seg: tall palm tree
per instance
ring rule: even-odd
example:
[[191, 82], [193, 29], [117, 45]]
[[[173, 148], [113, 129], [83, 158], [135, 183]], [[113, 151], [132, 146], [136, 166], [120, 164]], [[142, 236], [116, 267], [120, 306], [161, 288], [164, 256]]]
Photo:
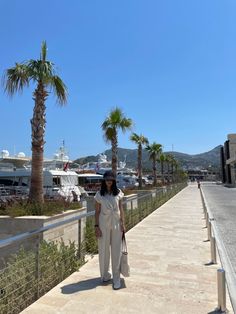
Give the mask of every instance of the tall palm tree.
[[5, 90], [11, 97], [17, 92], [22, 92], [25, 87], [28, 87], [31, 82], [36, 84], [36, 87], [33, 93], [34, 107], [33, 112], [33, 116], [31, 120], [32, 166], [29, 199], [30, 202], [39, 203], [44, 203], [43, 188], [43, 157], [45, 140], [44, 140], [46, 120], [46, 109], [45, 102], [51, 91], [53, 91], [57, 99], [58, 103], [62, 105], [66, 103], [67, 99], [67, 89], [61, 78], [56, 73], [55, 66], [52, 62], [47, 60], [47, 46], [45, 40], [41, 46], [40, 58], [35, 60], [31, 59], [21, 63], [16, 63], [14, 67], [7, 69], [4, 78], [4, 84]]
[[139, 185], [140, 189], [142, 186], [142, 151], [143, 145], [148, 145], [148, 139], [144, 136], [141, 134], [139, 135], [135, 133], [133, 133], [129, 139], [138, 145], [138, 169]]
[[160, 163], [161, 169], [162, 183], [163, 185], [164, 183], [164, 163], [165, 163], [167, 159], [166, 160], [166, 155], [163, 153], [162, 152], [159, 156], [158, 160]]
[[157, 184], [157, 161], [158, 157], [160, 154], [162, 150], [162, 145], [155, 142], [151, 143], [153, 144], [148, 144], [146, 147], [147, 152], [148, 150], [150, 161], [151, 159], [153, 163], [153, 167], [154, 185], [155, 187]]
[[117, 107], [112, 110], [111, 111], [102, 124], [102, 128], [104, 132], [104, 136], [105, 140], [111, 143], [112, 149], [112, 170], [115, 175], [117, 174], [117, 164], [118, 144], [118, 133], [119, 129], [123, 132], [125, 133], [126, 131], [131, 129], [133, 124], [132, 120], [130, 118], [126, 118], [124, 114], [120, 108]]

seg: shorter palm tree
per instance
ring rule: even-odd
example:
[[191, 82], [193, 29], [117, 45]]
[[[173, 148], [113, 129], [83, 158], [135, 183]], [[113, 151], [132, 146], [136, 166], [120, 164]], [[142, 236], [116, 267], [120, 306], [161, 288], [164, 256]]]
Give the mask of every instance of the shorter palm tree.
[[170, 154], [166, 154], [165, 156], [167, 168], [167, 172], [168, 182], [170, 182], [170, 167], [173, 156]]
[[162, 184], [164, 184], [164, 163], [165, 163], [167, 159], [166, 160], [166, 155], [163, 153], [161, 153], [158, 159], [159, 163], [160, 161], [161, 170]]
[[120, 108], [116, 107], [117, 108], [113, 109], [102, 124], [102, 128], [104, 132], [104, 137], [106, 141], [111, 143], [112, 149], [112, 170], [115, 175], [116, 175], [117, 171], [117, 167], [118, 143], [118, 132], [120, 128], [123, 133], [127, 132], [126, 131], [131, 129], [133, 124], [132, 120], [130, 118], [126, 118], [124, 114]]
[[158, 185], [157, 184], [157, 160], [162, 150], [162, 145], [155, 142], [151, 143], [153, 144], [148, 144], [146, 147], [147, 152], [148, 150], [150, 160], [152, 160], [153, 166], [154, 186]]
[[139, 188], [142, 188], [142, 153], [143, 145], [147, 145], [148, 144], [148, 140], [145, 136], [136, 134], [137, 133], [133, 133], [130, 138], [130, 140], [138, 145], [138, 172], [139, 184]]
[[172, 183], [174, 180], [174, 170], [176, 170], [177, 164], [178, 164], [176, 160], [172, 154], [169, 154], [168, 157], [168, 162], [171, 166], [171, 171], [172, 179]]

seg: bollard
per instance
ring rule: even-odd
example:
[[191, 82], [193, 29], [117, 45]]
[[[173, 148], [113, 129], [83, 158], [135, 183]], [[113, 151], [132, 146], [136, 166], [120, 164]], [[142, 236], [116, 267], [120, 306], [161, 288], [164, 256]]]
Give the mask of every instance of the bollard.
[[218, 295], [218, 309], [225, 313], [226, 310], [226, 288], [225, 277], [225, 273], [224, 269], [218, 269], [217, 272], [217, 277]]
[[209, 216], [207, 211], [206, 214], [206, 226], [208, 229]]
[[210, 239], [211, 245], [211, 260], [212, 258], [211, 262], [214, 264], [218, 263], [217, 262], [216, 253], [216, 242], [215, 237], [211, 237]]
[[211, 238], [212, 233], [211, 229], [212, 231], [211, 221], [209, 221], [208, 224], [208, 240], [212, 239]]

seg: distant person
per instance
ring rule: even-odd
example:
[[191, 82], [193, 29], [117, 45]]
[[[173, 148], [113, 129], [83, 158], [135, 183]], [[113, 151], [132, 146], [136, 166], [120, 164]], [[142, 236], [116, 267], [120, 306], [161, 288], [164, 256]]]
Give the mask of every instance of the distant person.
[[104, 175], [100, 191], [98, 191], [94, 197], [96, 201], [95, 224], [95, 231], [98, 241], [99, 259], [100, 273], [102, 282], [108, 282], [111, 278], [111, 273], [109, 272], [110, 256], [110, 249], [111, 251], [112, 276], [113, 278], [113, 289], [117, 290], [121, 287], [120, 276], [120, 267], [122, 234], [125, 232], [124, 217], [124, 213], [121, 201], [124, 195], [122, 191], [116, 187], [116, 179], [112, 171], [107, 171]]
[[198, 189], [200, 189], [201, 185], [199, 178], [197, 181]]

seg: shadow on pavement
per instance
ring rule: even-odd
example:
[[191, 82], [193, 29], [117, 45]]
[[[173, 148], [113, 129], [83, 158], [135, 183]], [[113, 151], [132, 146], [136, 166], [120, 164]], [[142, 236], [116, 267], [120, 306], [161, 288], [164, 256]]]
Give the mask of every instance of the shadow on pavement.
[[207, 313], [208, 314], [217, 314], [228, 313], [226, 312], [222, 312], [221, 310], [217, 309], [216, 309], [212, 311]]
[[[112, 284], [112, 280], [107, 281], [109, 282], [103, 283], [102, 284], [100, 277], [96, 277], [98, 278], [94, 278], [85, 280], [75, 283], [66, 285], [62, 287], [61, 288], [61, 293], [66, 294], [71, 294], [83, 291], [94, 289], [99, 286], [105, 286], [110, 285]], [[126, 288], [125, 282], [123, 278], [121, 280], [121, 289]]]

